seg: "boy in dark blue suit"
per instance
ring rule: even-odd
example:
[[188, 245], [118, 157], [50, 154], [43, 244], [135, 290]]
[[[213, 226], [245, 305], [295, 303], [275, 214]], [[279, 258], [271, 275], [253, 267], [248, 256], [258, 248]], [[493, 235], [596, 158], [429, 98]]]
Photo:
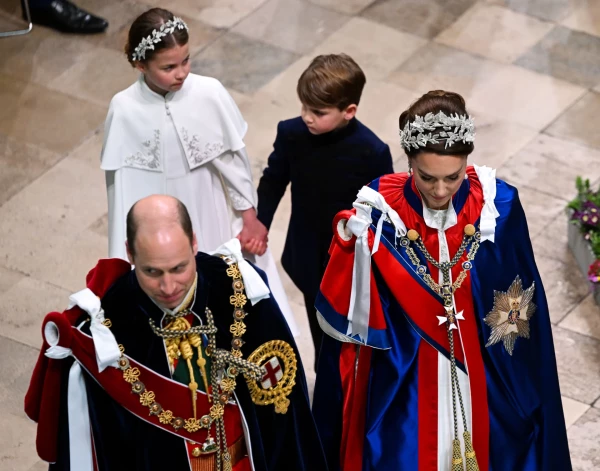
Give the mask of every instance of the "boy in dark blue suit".
[[291, 215], [282, 260], [283, 267], [304, 295], [309, 322], [315, 349], [315, 364], [320, 348], [322, 332], [318, 324], [314, 303], [324, 271], [332, 236], [332, 221], [337, 212], [351, 206], [361, 187], [384, 174], [393, 173], [392, 160], [389, 147], [355, 117], [366, 78], [363, 72], [353, 59], [344, 54], [317, 56], [303, 73], [298, 81], [297, 92], [302, 104], [301, 117], [279, 122], [273, 150], [258, 187], [258, 219], [269, 229], [279, 203], [290, 182], [292, 200]]

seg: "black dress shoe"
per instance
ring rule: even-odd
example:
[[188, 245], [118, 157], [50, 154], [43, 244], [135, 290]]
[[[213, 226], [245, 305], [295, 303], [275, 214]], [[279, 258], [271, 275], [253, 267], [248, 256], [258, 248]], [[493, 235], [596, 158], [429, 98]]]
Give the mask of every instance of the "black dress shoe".
[[[81, 9], [67, 0], [52, 0], [44, 7], [30, 6], [31, 21], [35, 24], [51, 27], [62, 32], [71, 33], [88, 34], [104, 32], [108, 26], [108, 22], [104, 19], [93, 15]], [[25, 18], [25, 13], [23, 10], [23, 15]]]

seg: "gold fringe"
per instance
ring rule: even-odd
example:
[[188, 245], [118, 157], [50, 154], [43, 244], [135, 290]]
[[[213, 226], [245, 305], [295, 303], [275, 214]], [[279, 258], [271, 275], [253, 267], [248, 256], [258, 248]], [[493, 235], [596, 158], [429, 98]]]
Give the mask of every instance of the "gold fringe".
[[460, 441], [457, 439], [453, 439], [453, 451], [451, 471], [464, 471], [462, 455]]
[[[190, 459], [192, 471], [216, 471], [216, 452], [208, 455], [201, 455], [198, 457], [191, 457]], [[229, 463], [232, 467], [236, 465], [247, 456], [247, 452], [243, 435], [232, 445], [228, 447], [227, 452], [230, 458]], [[222, 462], [222, 470], [225, 469], [225, 464], [223, 459]]]
[[466, 471], [479, 471], [479, 469], [472, 442], [470, 433], [466, 430], [463, 435], [464, 439], [465, 447], [465, 455]]

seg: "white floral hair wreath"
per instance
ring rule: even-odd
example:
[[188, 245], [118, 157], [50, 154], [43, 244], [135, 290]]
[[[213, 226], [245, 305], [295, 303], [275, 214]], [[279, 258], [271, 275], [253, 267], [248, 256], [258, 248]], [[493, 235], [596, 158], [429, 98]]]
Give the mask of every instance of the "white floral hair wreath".
[[[451, 147], [456, 142], [473, 143], [475, 136], [475, 128], [473, 119], [469, 116], [456, 114], [447, 116], [444, 112], [441, 111], [436, 114], [428, 113], [424, 117], [416, 116], [413, 122], [407, 122], [404, 128], [400, 130], [400, 137], [401, 145], [407, 150], [413, 148], [426, 147], [428, 143], [438, 144], [441, 141], [445, 141], [445, 148]], [[434, 133], [437, 128], [441, 128], [438, 132]]]
[[132, 55], [132, 59], [135, 61], [139, 61], [145, 59], [146, 50], [155, 50], [154, 44], [159, 43], [163, 37], [173, 33], [176, 28], [180, 30], [183, 29], [188, 30], [187, 24], [179, 17], [174, 17], [173, 20], [170, 20], [163, 24], [161, 26], [158, 30], [153, 30], [151, 34], [143, 39], [137, 47]]

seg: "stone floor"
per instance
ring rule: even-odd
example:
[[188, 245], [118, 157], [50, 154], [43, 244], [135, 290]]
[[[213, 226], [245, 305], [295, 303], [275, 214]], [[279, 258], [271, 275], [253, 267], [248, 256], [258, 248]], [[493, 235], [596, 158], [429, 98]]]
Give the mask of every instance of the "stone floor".
[[[439, 87], [463, 93], [479, 128], [474, 162], [497, 167], [499, 176], [518, 186], [529, 221], [530, 231], [551, 309], [560, 378], [574, 468], [578, 471], [600, 469], [600, 312], [566, 245], [565, 203], [574, 196], [574, 178], [581, 173], [594, 182], [600, 181], [600, 135], [596, 121], [600, 113], [600, 0], [164, 0], [161, 5], [181, 15], [190, 26], [194, 72], [217, 77], [229, 88], [250, 126], [247, 143], [256, 179], [272, 147], [277, 121], [297, 115], [296, 78], [314, 55], [325, 52], [347, 52], [365, 69], [368, 79], [358, 117], [391, 145], [397, 170], [406, 170], [397, 135], [397, 116], [420, 93]], [[40, 322], [47, 311], [65, 308], [68, 294], [82, 288], [86, 271], [107, 252], [105, 188], [99, 164], [103, 122], [111, 96], [131, 83], [136, 76], [121, 53], [128, 23], [151, 4], [144, 0], [79, 0], [79, 5], [109, 19], [111, 25], [106, 34], [93, 37], [66, 36], [37, 26], [30, 35], [0, 40], [0, 280], [0, 470], [43, 470], [34, 449], [35, 426], [22, 413], [22, 400], [41, 341]], [[306, 366], [312, 364], [301, 295], [285, 277], [290, 298], [303, 331], [300, 343]], [[280, 206], [270, 237], [275, 254], [281, 254], [290, 200]], [[0, 31], [18, 26], [19, 0], [1, 0]]]

